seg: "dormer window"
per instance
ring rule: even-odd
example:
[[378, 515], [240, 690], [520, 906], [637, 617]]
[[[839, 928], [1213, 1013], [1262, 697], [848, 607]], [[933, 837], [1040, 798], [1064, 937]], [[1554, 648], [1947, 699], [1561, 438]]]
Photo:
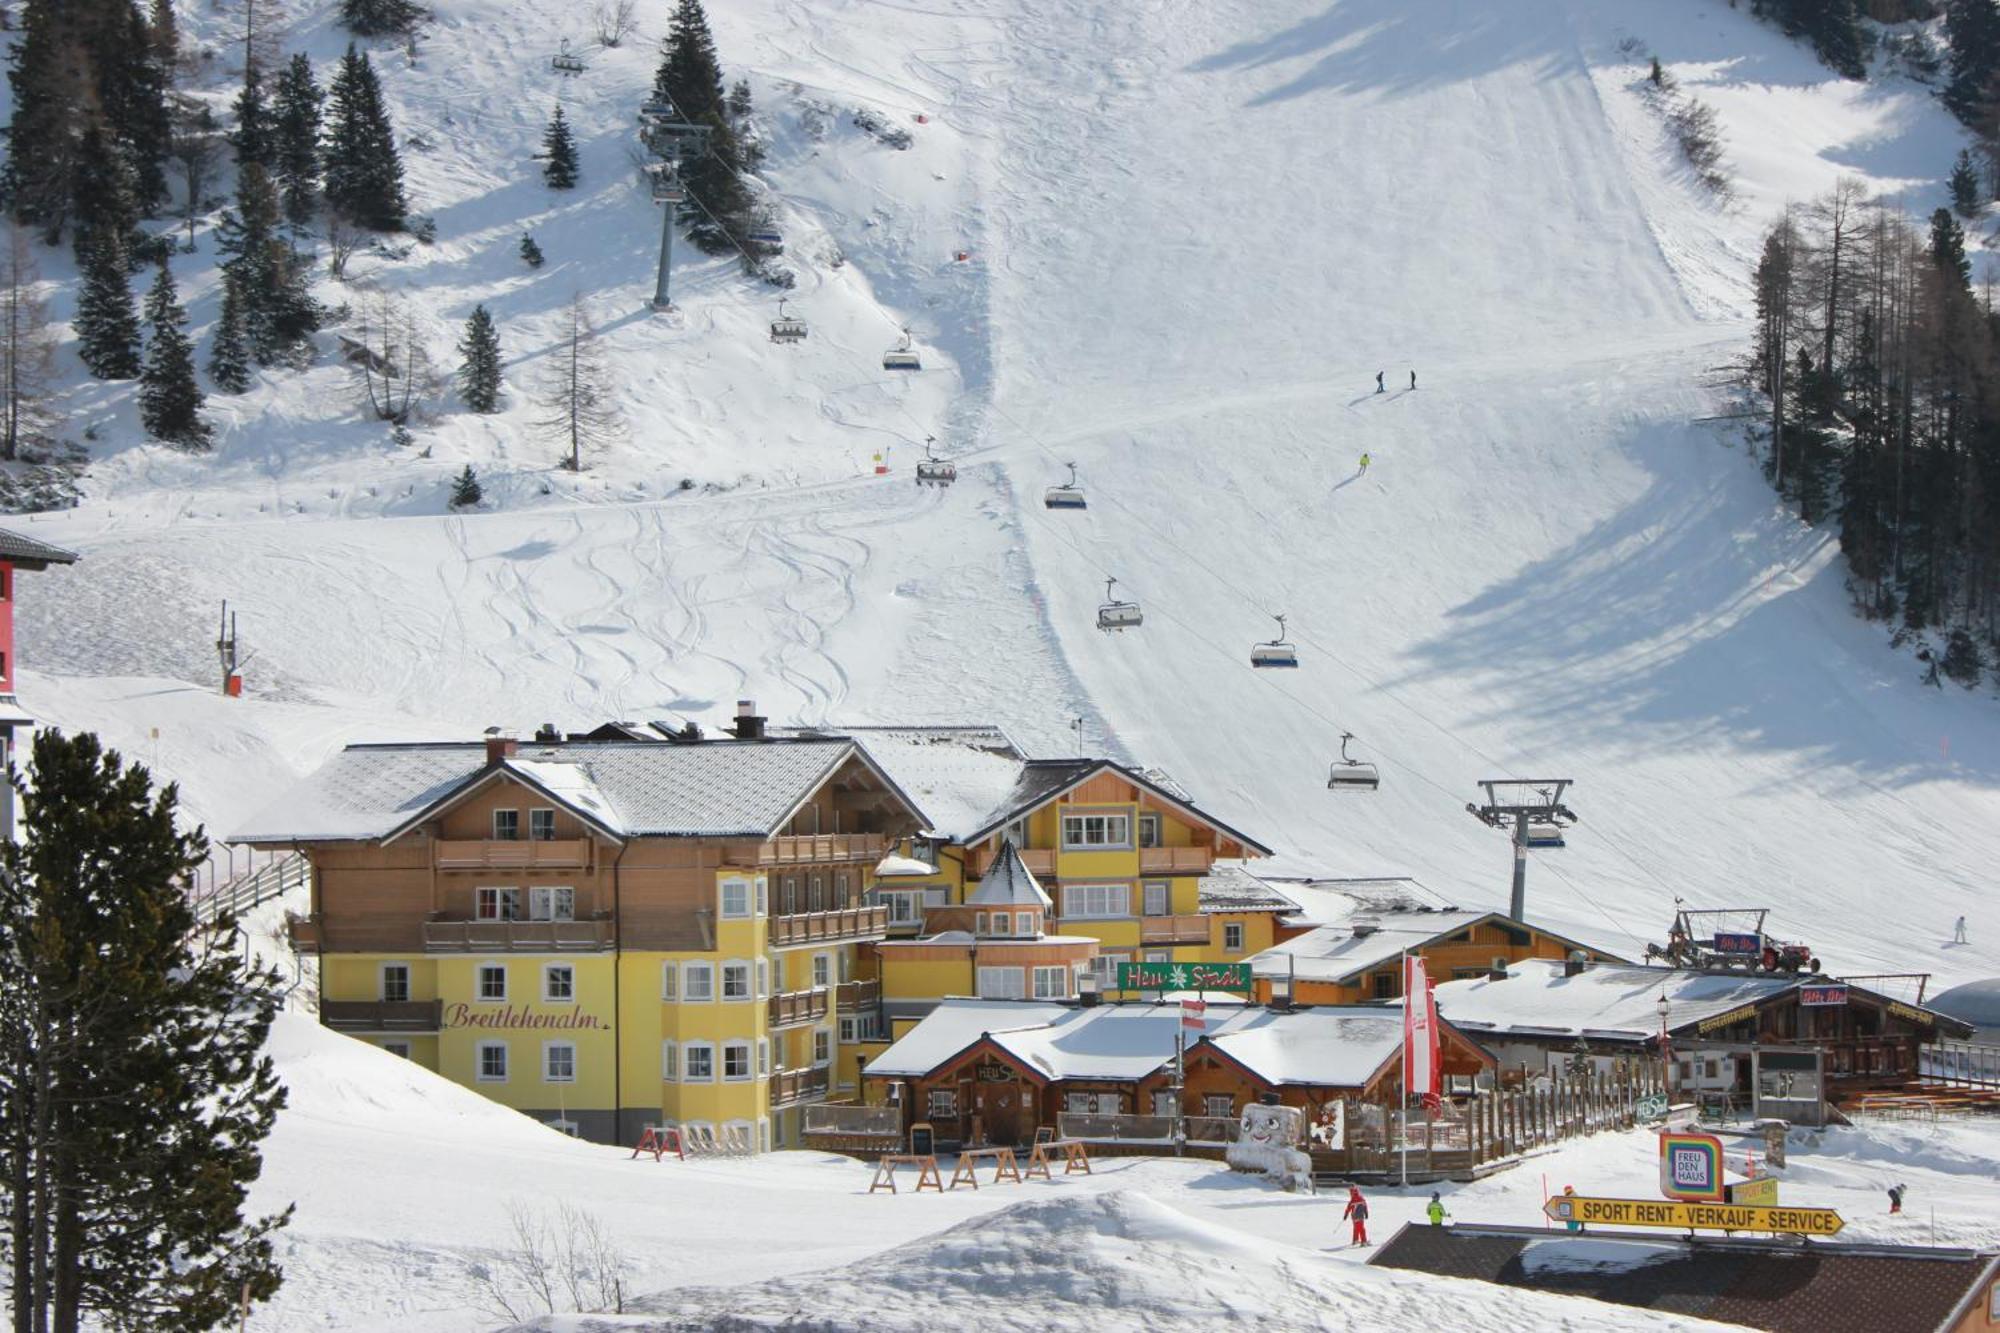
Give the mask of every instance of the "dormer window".
[[499, 841], [511, 841], [518, 840], [520, 836], [519, 810], [515, 809], [495, 809], [492, 813], [492, 839]]
[[1012, 931], [1012, 915], [1008, 912], [995, 912], [992, 917], [992, 934], [1001, 936], [1010, 935]]

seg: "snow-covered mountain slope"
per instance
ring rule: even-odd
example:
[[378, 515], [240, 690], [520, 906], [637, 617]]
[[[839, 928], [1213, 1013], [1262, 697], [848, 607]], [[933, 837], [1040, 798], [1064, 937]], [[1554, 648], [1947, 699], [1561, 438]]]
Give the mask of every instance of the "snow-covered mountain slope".
[[[1169, 771], [1216, 811], [1282, 849], [1286, 867], [1417, 874], [1463, 905], [1505, 904], [1508, 849], [1463, 811], [1481, 777], [1570, 777], [1582, 825], [1530, 868], [1530, 913], [1629, 955], [1662, 931], [1676, 894], [1696, 905], [1764, 905], [1838, 970], [1993, 974], [1996, 948], [1979, 892], [2000, 848], [2000, 719], [1988, 697], [1929, 690], [1847, 610], [1831, 541], [1782, 515], [1704, 385], [1746, 341], [1746, 266], [1771, 209], [1852, 173], [1928, 207], [1954, 131], [1921, 88], [1843, 84], [1723, 0], [1297, 2], [984, 0], [936, 12], [866, 0], [766, 0], [715, 8], [724, 58], [750, 70], [774, 138], [768, 178], [795, 236], [823, 235], [849, 262], [797, 245], [805, 347], [763, 341], [770, 300], [726, 263], [688, 262], [684, 328], [643, 316], [656, 218], [618, 162], [651, 52], [603, 53], [565, 94], [585, 129], [588, 190], [571, 202], [521, 183], [567, 9], [498, 0], [445, 0], [414, 70], [384, 59], [404, 116], [435, 115], [430, 154], [412, 154], [414, 193], [440, 220], [438, 247], [367, 271], [449, 318], [488, 298], [531, 364], [572, 282], [601, 306], [631, 388], [632, 450], [542, 497], [543, 470], [503, 484], [496, 514], [440, 517], [439, 479], [469, 456], [526, 462], [519, 422], [447, 418], [430, 462], [380, 454], [378, 427], [320, 424], [354, 396], [338, 370], [262, 388], [218, 461], [114, 460], [93, 503], [31, 529], [87, 554], [27, 589], [22, 650], [53, 721], [150, 731], [144, 696], [117, 705], [58, 676], [208, 678], [211, 608], [228, 596], [256, 653], [243, 710], [321, 705], [253, 730], [278, 751], [203, 795], [212, 818], [251, 803], [274, 767], [309, 768], [336, 739], [419, 718], [441, 733], [720, 707], [748, 695], [779, 721], [995, 720], [1050, 751], [1085, 742]], [[1639, 91], [1648, 50], [1720, 110], [1739, 201], [1722, 206], [1691, 181]], [[960, 482], [942, 494], [911, 486], [905, 446], [890, 477], [854, 476], [871, 439], [936, 432], [960, 458]], [[806, 128], [805, 102], [893, 111], [918, 137], [898, 154], [839, 122], [821, 142]], [[1386, 773], [1378, 797], [1340, 801], [1322, 783], [1344, 729]], [[885, 383], [877, 345], [907, 321], [945, 369]], [[769, 489], [637, 498], [740, 459]], [[1246, 656], [1284, 612], [1303, 663], [1296, 673], [1252, 672]], [[1092, 626], [1105, 577], [1146, 606], [1143, 628], [1107, 637]], [[1087, 512], [1045, 512], [1038, 496], [1074, 460], [1090, 493]], [[529, 279], [510, 255], [524, 223], [572, 276]], [[299, 27], [317, 52], [338, 39], [318, 18]], [[1942, 946], [1962, 912], [1974, 943]]]

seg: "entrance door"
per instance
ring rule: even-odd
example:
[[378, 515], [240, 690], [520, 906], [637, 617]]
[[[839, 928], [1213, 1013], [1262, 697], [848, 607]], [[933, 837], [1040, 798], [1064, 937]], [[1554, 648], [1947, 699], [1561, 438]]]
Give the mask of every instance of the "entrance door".
[[1020, 1127], [1023, 1120], [1023, 1089], [1017, 1082], [1002, 1083], [981, 1083], [977, 1085], [976, 1106], [988, 1142], [997, 1145], [1015, 1145], [1021, 1140]]

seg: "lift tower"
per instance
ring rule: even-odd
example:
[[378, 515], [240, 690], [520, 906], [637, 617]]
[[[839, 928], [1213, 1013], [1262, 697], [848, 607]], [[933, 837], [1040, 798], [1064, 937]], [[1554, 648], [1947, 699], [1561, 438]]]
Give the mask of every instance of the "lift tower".
[[1518, 922], [1524, 921], [1527, 852], [1531, 846], [1562, 846], [1561, 831], [1578, 820], [1576, 814], [1561, 802], [1571, 779], [1536, 780], [1480, 780], [1486, 798], [1484, 804], [1468, 802], [1467, 811], [1487, 825], [1510, 831], [1514, 855], [1509, 917]]

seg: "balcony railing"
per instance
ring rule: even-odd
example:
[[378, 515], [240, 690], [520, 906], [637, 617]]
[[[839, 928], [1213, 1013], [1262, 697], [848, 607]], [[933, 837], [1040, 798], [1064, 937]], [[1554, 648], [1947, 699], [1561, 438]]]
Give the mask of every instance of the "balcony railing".
[[839, 1011], [845, 1012], [874, 1007], [879, 1004], [881, 996], [879, 980], [869, 979], [840, 983], [836, 989], [836, 1006]]
[[771, 916], [769, 920], [769, 940], [773, 947], [790, 947], [803, 944], [886, 938], [888, 922], [888, 910], [884, 905], [818, 912]]
[[1210, 870], [1214, 857], [1212, 849], [1205, 847], [1151, 847], [1138, 849], [1141, 874], [1205, 874]]
[[435, 864], [439, 870], [557, 869], [580, 869], [589, 865], [590, 843], [584, 839], [568, 840], [440, 840], [435, 845]]
[[824, 834], [774, 837], [756, 846], [748, 863], [760, 866], [775, 866], [879, 861], [889, 850], [888, 840], [883, 834]]
[[423, 924], [424, 948], [429, 952], [582, 952], [607, 950], [613, 945], [613, 924], [608, 916], [578, 921], [429, 920]]
[[341, 1001], [321, 1000], [320, 1017], [325, 1026], [344, 1031], [412, 1033], [434, 1033], [441, 1029], [442, 1000], [424, 1001]]
[[1186, 915], [1150, 916], [1141, 919], [1141, 942], [1149, 944], [1190, 944], [1207, 943], [1210, 938], [1209, 918], [1200, 914]]
[[317, 916], [286, 913], [286, 926], [290, 944], [295, 951], [306, 952], [317, 952], [324, 948], [323, 924]]
[[1029, 871], [1037, 876], [1052, 876], [1056, 871], [1056, 852], [1052, 849], [1018, 849], [1023, 863]]
[[775, 1072], [770, 1081], [770, 1105], [775, 1108], [823, 1098], [830, 1087], [830, 1071], [825, 1068], [798, 1070], [783, 1070]]
[[813, 1022], [825, 1017], [828, 1011], [828, 988], [816, 987], [812, 989], [772, 994], [768, 1002], [768, 1021], [771, 1028], [789, 1027]]

